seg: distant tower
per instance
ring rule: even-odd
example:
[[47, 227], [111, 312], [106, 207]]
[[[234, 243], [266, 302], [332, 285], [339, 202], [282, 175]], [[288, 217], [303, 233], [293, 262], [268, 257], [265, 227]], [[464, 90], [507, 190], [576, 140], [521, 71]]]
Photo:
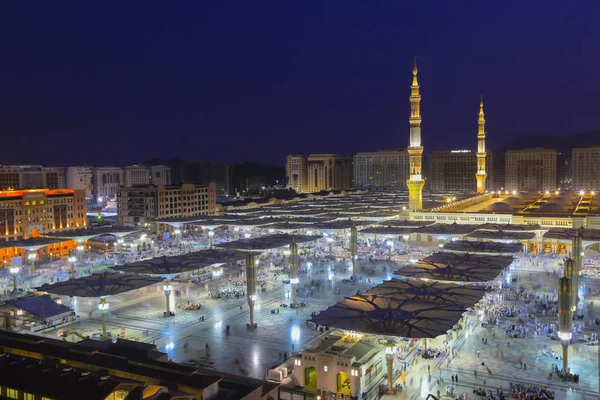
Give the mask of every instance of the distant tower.
[[485, 193], [485, 183], [487, 175], [486, 172], [486, 161], [485, 138], [485, 123], [483, 96], [481, 96], [480, 105], [478, 124], [478, 135], [477, 166], [476, 178], [477, 182], [477, 193]]
[[421, 121], [420, 105], [421, 97], [419, 91], [419, 86], [417, 76], [418, 71], [416, 63], [416, 57], [414, 57], [413, 77], [410, 100], [411, 106], [411, 112], [409, 120], [410, 126], [410, 143], [408, 148], [409, 158], [410, 177], [407, 181], [409, 193], [409, 209], [412, 211], [418, 211], [422, 209], [422, 190], [425, 182], [422, 176], [422, 158], [423, 148], [421, 145], [421, 133], [420, 129]]

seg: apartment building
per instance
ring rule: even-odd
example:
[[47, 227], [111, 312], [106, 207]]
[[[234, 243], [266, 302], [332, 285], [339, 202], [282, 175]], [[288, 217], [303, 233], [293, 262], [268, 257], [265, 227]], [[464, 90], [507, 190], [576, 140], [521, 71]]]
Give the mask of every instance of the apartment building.
[[153, 222], [158, 219], [178, 217], [184, 217], [214, 214], [216, 207], [216, 187], [214, 183], [206, 185], [192, 184], [170, 185], [148, 185], [129, 188], [123, 187], [117, 196], [117, 209], [119, 225], [130, 226], [137, 226]]
[[[475, 177], [477, 172], [477, 162], [476, 151], [468, 149], [462, 149], [460, 150], [434, 151], [429, 158], [429, 187], [432, 192], [437, 193], [442, 193], [455, 191], [464, 192], [475, 192], [477, 189], [477, 182]], [[485, 162], [485, 169], [487, 173], [487, 178], [485, 182], [485, 190], [494, 190], [494, 168], [493, 153], [487, 151]]]
[[16, 190], [31, 189], [38, 189], [45, 188], [52, 189], [65, 188], [66, 182], [65, 176], [66, 172], [64, 168], [50, 168], [39, 165], [2, 165], [0, 168], [0, 190], [5, 190], [12, 189]]
[[592, 147], [588, 148], [574, 148], [572, 151], [572, 171], [572, 186], [573, 190], [600, 190], [600, 147]]
[[90, 202], [93, 200], [94, 189], [93, 186], [93, 168], [89, 166], [71, 166], [66, 168], [66, 181], [68, 189], [80, 190], [84, 190], [87, 201]]
[[308, 158], [304, 155], [288, 155], [286, 158], [286, 186], [294, 190], [298, 193], [303, 193], [308, 192], [308, 174], [307, 165]]
[[366, 189], [374, 191], [383, 190], [406, 190], [406, 182], [409, 176], [409, 156], [407, 151], [403, 149], [394, 149], [390, 150], [380, 150], [373, 152], [362, 152], [354, 155], [354, 188]]
[[352, 156], [348, 156], [333, 154], [310, 154], [307, 159], [308, 186], [307, 187], [307, 192], [315, 192], [333, 190], [338, 190], [351, 189], [353, 186], [353, 176]]
[[93, 170], [93, 179], [94, 197], [96, 201], [101, 202], [111, 199], [115, 199], [119, 190], [121, 185], [123, 185], [123, 170], [119, 167], [95, 167]]
[[511, 150], [506, 152], [506, 183], [505, 189], [510, 191], [514, 190], [523, 191], [554, 191], [557, 187], [557, 150], [540, 148], [533, 148], [535, 149]]

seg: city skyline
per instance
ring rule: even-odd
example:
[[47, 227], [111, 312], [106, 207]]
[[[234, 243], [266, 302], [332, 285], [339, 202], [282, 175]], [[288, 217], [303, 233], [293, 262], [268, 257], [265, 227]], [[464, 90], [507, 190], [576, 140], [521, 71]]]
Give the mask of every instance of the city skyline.
[[[282, 166], [286, 154], [332, 152], [345, 154], [408, 146], [407, 102], [405, 94], [410, 85], [412, 56], [418, 55], [423, 108], [423, 144], [428, 151], [457, 148], [475, 148], [476, 113], [481, 93], [485, 96], [489, 149], [521, 134], [541, 132], [562, 135], [600, 127], [594, 108], [600, 89], [593, 73], [599, 60], [593, 45], [598, 36], [590, 8], [554, 3], [542, 9], [526, 4], [481, 5], [471, 6], [428, 4], [361, 5], [329, 2], [325, 5], [252, 3], [231, 8], [226, 5], [210, 4], [167, 8], [125, 6], [117, 10], [86, 4], [5, 4], [5, 15], [12, 17], [4, 24], [5, 80], [0, 128], [29, 144], [4, 156], [2, 162], [13, 164], [77, 165], [123, 165], [159, 157], [232, 163], [253, 160]], [[61, 152], [47, 152], [58, 141]], [[111, 152], [95, 151], [109, 145]]]

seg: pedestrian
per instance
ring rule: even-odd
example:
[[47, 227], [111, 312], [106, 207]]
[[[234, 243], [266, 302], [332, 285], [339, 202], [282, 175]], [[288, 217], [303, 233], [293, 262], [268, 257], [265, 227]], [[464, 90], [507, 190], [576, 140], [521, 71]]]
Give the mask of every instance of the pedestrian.
[[451, 375], [451, 379], [453, 385], [454, 383], [454, 375]]
[[458, 385], [458, 374], [455, 375], [455, 380]]

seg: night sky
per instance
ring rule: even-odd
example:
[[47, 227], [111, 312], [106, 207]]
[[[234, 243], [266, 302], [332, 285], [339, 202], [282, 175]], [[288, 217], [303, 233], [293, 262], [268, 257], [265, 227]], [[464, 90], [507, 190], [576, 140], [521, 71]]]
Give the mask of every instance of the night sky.
[[251, 160], [283, 165], [287, 153], [346, 153], [407, 146], [412, 57], [417, 54], [422, 97], [422, 140], [426, 150], [475, 148], [479, 94], [485, 95], [488, 143], [492, 147], [520, 134], [540, 132], [562, 134], [600, 128], [600, 1], [412, 1], [291, 1], [138, 1], [118, 2], [4, 0], [0, 5], [0, 132], [4, 139], [1, 163], [39, 163], [47, 165], [90, 164], [125, 164], [157, 157], [232, 162]]

